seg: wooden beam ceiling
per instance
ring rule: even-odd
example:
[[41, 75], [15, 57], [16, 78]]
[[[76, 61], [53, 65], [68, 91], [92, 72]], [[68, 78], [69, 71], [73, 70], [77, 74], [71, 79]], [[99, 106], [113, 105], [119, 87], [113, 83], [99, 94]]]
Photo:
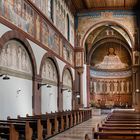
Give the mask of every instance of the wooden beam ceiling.
[[121, 9], [119, 10], [123, 9], [125, 10], [126, 9], [135, 9], [135, 7], [139, 7], [140, 3], [140, 0], [72, 0], [73, 3], [76, 8], [76, 11], [79, 12], [83, 11], [98, 10], [105, 9], [103, 10], [117, 9]]

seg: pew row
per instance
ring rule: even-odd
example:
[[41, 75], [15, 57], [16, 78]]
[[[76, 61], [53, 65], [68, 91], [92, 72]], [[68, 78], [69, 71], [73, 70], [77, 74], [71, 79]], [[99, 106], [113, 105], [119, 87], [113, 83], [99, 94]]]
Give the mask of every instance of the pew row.
[[19, 117], [15, 118], [8, 117], [7, 120], [0, 120], [0, 138], [8, 140], [40, 140], [47, 139], [53, 136], [70, 128], [91, 118], [91, 110], [75, 110], [71, 111], [67, 111], [51, 113], [46, 113], [46, 114], [30, 116], [28, 115], [25, 117], [17, 116]]
[[93, 138], [96, 139], [114, 139], [118, 140], [121, 139], [132, 140], [130, 139], [136, 140], [140, 139], [140, 117], [139, 113], [135, 112], [128, 112], [128, 114], [125, 112], [120, 111], [118, 112], [116, 111], [111, 113], [101, 122], [102, 123], [97, 125], [97, 130], [93, 129]]

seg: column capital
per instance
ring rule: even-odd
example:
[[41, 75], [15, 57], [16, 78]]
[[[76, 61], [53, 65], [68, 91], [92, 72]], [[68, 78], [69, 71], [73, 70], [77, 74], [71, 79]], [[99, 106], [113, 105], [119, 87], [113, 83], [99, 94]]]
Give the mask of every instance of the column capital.
[[77, 70], [79, 74], [82, 74], [84, 70], [84, 67], [79, 67], [75, 69]]

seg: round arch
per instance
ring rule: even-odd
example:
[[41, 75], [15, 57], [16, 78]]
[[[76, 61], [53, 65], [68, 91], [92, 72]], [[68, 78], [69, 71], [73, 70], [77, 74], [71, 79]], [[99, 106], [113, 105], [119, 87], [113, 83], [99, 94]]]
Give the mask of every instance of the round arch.
[[[58, 65], [58, 64], [54, 56], [50, 53], [45, 53], [43, 57], [41, 62], [40, 69], [40, 74], [39, 74], [42, 79], [42, 83], [47, 83], [48, 86], [47, 87], [43, 86], [41, 89], [41, 112], [44, 113], [49, 112], [47, 113], [58, 111], [59, 103], [59, 91], [60, 75]], [[43, 76], [43, 73], [44, 67], [49, 68], [47, 67], [46, 67], [46, 63], [50, 64], [53, 69], [53, 67], [55, 68], [53, 72], [53, 74], [56, 73], [56, 82], [55, 79], [49, 79], [49, 75], [46, 77]], [[45, 73], [47, 73], [48, 70], [46, 68]]]
[[58, 64], [56, 58], [54, 57], [55, 56], [50, 53], [45, 53], [41, 61], [40, 68], [40, 72], [39, 73], [40, 77], [42, 72], [43, 66], [43, 65], [45, 62], [47, 58], [51, 59], [55, 66], [57, 72], [58, 84], [60, 81], [60, 72]]
[[132, 59], [132, 53], [130, 48], [128, 48], [128, 45], [123, 41], [119, 39], [117, 40], [113, 38], [111, 38], [108, 40], [107, 41], [105, 37], [104, 39], [103, 39], [99, 41], [94, 44], [94, 47], [91, 48], [88, 55], [89, 56], [87, 61], [88, 65], [89, 63], [90, 65], [91, 57], [93, 53], [96, 49], [97, 48], [101, 45], [105, 43], [109, 43], [112, 42], [116, 44], [120, 44], [120, 42], [122, 46], [126, 48], [126, 49], [129, 53], [131, 57], [131, 61]]
[[81, 42], [81, 46], [84, 47], [85, 43], [86, 40], [88, 36], [91, 32], [99, 27], [100, 27], [107, 24], [112, 25], [116, 25], [125, 31], [129, 37], [131, 41], [132, 46], [134, 46], [134, 42], [133, 38], [131, 34], [128, 30], [127, 28], [126, 30], [126, 27], [119, 23], [115, 21], [109, 20], [102, 20], [104, 21], [100, 21], [91, 26], [86, 32], [83, 37]]
[[[2, 79], [2, 77], [0, 80], [1, 84], [0, 88], [2, 92], [1, 97], [1, 99], [7, 98], [11, 99], [9, 101], [5, 100], [2, 101], [4, 106], [5, 106], [4, 110], [5, 110], [2, 116], [4, 119], [8, 116], [15, 117], [18, 115], [24, 116], [27, 114], [32, 115], [34, 110], [33, 106], [34, 102], [33, 98], [32, 97], [34, 96], [35, 88], [34, 80], [37, 74], [37, 67], [34, 54], [33, 53], [32, 49], [26, 38], [20, 33], [16, 31], [9, 31], [2, 35], [2, 36], [0, 39], [0, 49], [4, 49], [3, 48], [6, 44], [7, 43], [11, 41], [11, 42], [17, 42], [17, 44], [22, 46], [20, 47], [25, 49], [25, 52], [21, 50], [20, 54], [17, 50], [17, 53], [18, 57], [22, 57], [20, 60], [23, 58], [23, 55], [25, 59], [29, 58], [26, 62], [25, 60], [23, 64], [28, 61], [29, 62], [32, 69], [30, 69], [32, 74], [28, 76], [29, 75], [19, 70], [15, 66], [15, 70], [10, 69], [6, 68], [4, 69], [8, 70], [8, 73], [11, 74], [10, 78], [11, 79], [7, 81], [8, 87], [9, 88], [5, 88], [5, 86], [7, 86]], [[26, 53], [27, 55], [22, 54], [22, 53]], [[18, 61], [18, 66], [19, 64], [19, 62], [21, 61]], [[10, 104], [10, 108], [9, 110], [9, 106]], [[13, 51], [15, 49], [14, 47]], [[17, 66], [17, 61], [16, 63]], [[12, 65], [14, 64], [13, 62]], [[7, 103], [8, 101], [8, 105]]]
[[16, 31], [9, 31], [5, 33], [5, 35], [4, 33], [0, 39], [0, 48], [2, 48], [6, 42], [10, 41], [11, 40], [15, 40], [20, 42], [25, 48], [28, 53], [29, 56], [31, 61], [33, 73], [34, 78], [37, 74], [37, 67], [35, 57], [31, 47], [29, 43], [25, 37], [20, 33]]
[[[62, 94], [63, 98], [62, 96], [63, 100], [63, 110], [72, 110], [73, 106], [73, 92], [72, 94], [73, 88], [73, 79], [72, 72], [70, 68], [70, 66], [69, 68], [66, 64], [63, 70], [62, 77], [62, 92], [61, 90]], [[71, 79], [71, 83], [69, 83], [70, 81]]]

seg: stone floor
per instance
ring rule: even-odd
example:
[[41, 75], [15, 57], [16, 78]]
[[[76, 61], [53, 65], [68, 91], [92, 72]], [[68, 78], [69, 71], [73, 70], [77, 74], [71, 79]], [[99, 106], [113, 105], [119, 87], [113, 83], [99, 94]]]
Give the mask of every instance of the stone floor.
[[100, 115], [102, 116], [94, 116], [89, 120], [78, 125], [70, 129], [68, 129], [68, 130], [61, 133], [49, 139], [50, 140], [84, 140], [85, 133], [86, 134], [88, 134], [91, 139], [92, 137], [92, 129], [100, 122], [105, 118], [105, 115]]

